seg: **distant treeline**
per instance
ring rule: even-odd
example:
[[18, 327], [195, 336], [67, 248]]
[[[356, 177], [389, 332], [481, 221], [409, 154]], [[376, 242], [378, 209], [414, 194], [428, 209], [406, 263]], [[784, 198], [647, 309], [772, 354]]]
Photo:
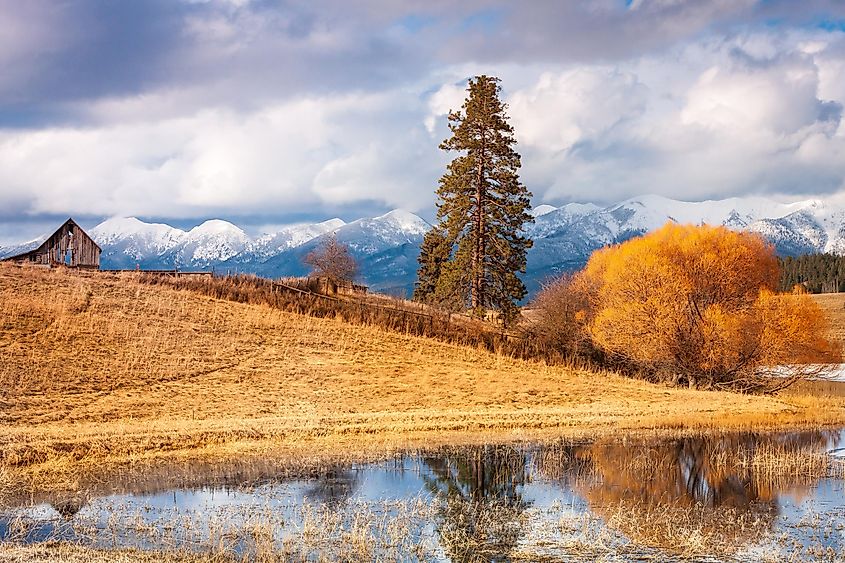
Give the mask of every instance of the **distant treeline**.
[[788, 292], [793, 290], [800, 283], [809, 293], [829, 293], [845, 291], [845, 257], [827, 253], [783, 258], [779, 259], [781, 268], [780, 290]]

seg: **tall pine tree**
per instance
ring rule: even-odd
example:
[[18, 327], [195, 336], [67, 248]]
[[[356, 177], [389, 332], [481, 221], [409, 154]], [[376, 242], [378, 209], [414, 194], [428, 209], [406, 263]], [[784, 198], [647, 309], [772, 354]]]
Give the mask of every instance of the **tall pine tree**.
[[498, 309], [506, 323], [518, 314], [517, 302], [526, 296], [526, 288], [516, 273], [525, 271], [527, 251], [533, 243], [524, 235], [524, 225], [534, 220], [529, 213], [531, 194], [519, 180], [520, 157], [513, 148], [516, 142], [505, 113], [506, 105], [500, 100], [499, 78], [479, 75], [469, 81], [468, 96], [459, 112], [450, 112], [448, 117], [451, 136], [440, 144], [440, 149], [461, 153], [448, 166], [440, 181], [438, 191], [438, 225], [426, 236], [421, 250], [419, 280], [415, 293], [416, 299], [463, 303], [479, 315], [489, 308]]

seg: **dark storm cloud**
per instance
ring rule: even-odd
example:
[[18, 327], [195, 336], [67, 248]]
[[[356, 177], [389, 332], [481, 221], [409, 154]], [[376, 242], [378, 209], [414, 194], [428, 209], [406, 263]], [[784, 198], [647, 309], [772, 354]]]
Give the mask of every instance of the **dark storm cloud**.
[[[80, 119], [79, 105], [87, 100], [134, 95], [163, 90], [192, 90], [185, 103], [190, 106], [203, 105], [256, 106], [271, 99], [300, 94], [383, 88], [416, 81], [440, 64], [462, 64], [468, 61], [538, 63], [586, 63], [629, 58], [676, 43], [706, 31], [776, 21], [810, 25], [845, 18], [843, 3], [828, 1], [804, 2], [733, 0], [604, 0], [576, 1], [536, 0], [529, 3], [472, 0], [458, 4], [441, 0], [401, 2], [378, 0], [355, 2], [320, 0], [309, 2], [211, 0], [207, 1], [152, 0], [135, 1], [91, 0], [27, 0], [0, 0], [0, 46], [18, 55], [0, 59], [4, 73], [0, 77], [0, 126], [17, 127]], [[1, 31], [9, 28], [25, 29], [17, 35]], [[26, 44], [16, 50], [13, 42]]]
[[554, 0], [536, 0], [529, 3], [499, 2], [489, 3], [488, 11], [498, 14], [493, 24], [450, 34], [437, 53], [444, 59], [469, 59], [495, 61], [588, 63], [632, 58], [688, 40], [705, 33], [734, 33], [755, 26], [808, 26], [841, 25], [845, 20], [845, 3], [837, 0], [781, 1], [737, 0], [602, 0], [562, 2]]
[[[5, 78], [0, 77], [0, 104], [25, 110], [26, 106], [50, 105], [58, 102], [137, 92], [166, 79], [162, 71], [170, 55], [179, 49], [181, 42], [180, 31], [186, 11], [182, 4], [165, 0], [137, 2], [116, 2], [105, 0], [58, 2], [39, 0], [29, 0], [25, 3], [13, 1], [4, 2], [0, 17], [0, 29], [24, 26], [31, 30], [20, 35], [18, 41], [28, 44], [18, 58], [4, 61]], [[26, 9], [16, 18], [15, 13], [21, 4], [27, 4]], [[33, 38], [27, 33], [36, 33], [41, 37]]]
[[35, 39], [28, 33], [7, 36], [7, 42], [22, 44], [17, 56], [2, 61], [5, 78], [0, 75], [0, 125], [38, 124], [44, 118], [61, 119], [57, 106], [71, 112], [79, 101], [136, 94], [165, 89], [194, 89], [203, 91], [200, 102], [242, 105], [296, 93], [375, 88], [414, 77], [428, 67], [424, 46], [415, 44], [412, 31], [394, 22], [408, 14], [407, 10], [376, 9], [376, 5], [358, 9], [345, 2], [337, 3], [225, 2], [187, 2], [168, 0], [117, 2], [110, 0], [73, 0], [59, 3], [35, 0], [22, 12], [17, 1], [5, 1], [0, 16], [0, 46], [4, 46], [2, 30], [28, 26], [44, 37]]

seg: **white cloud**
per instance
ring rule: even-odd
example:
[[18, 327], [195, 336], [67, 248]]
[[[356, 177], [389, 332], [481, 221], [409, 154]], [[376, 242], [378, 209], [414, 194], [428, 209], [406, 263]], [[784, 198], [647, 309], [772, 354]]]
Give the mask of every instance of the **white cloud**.
[[425, 119], [425, 126], [430, 134], [434, 134], [437, 121], [440, 118], [447, 115], [451, 111], [456, 111], [460, 110], [467, 94], [467, 88], [466, 84], [458, 84], [450, 83], [442, 86], [430, 96], [428, 103], [429, 113]]
[[[467, 86], [459, 77], [485, 73], [499, 75], [523, 158], [522, 176], [537, 201], [612, 201], [647, 192], [692, 199], [738, 195], [752, 192], [823, 194], [842, 189], [845, 176], [845, 128], [840, 117], [845, 98], [845, 33], [744, 31], [729, 36], [712, 34], [643, 56], [610, 63], [461, 63], [454, 66], [433, 65], [424, 78], [362, 90], [328, 89], [322, 94], [273, 94], [272, 87], [245, 102], [230, 90], [237, 80], [155, 89], [74, 102], [70, 107], [87, 125], [0, 130], [0, 208], [34, 215], [50, 213], [132, 214], [179, 218], [217, 215], [321, 213], [322, 207], [403, 207], [413, 210], [431, 210], [437, 179], [450, 156], [437, 148], [448, 111], [461, 108]], [[224, 25], [189, 30], [234, 51], [247, 36], [236, 36]], [[323, 41], [319, 27], [310, 31], [310, 46]], [[653, 9], [645, 2], [636, 11]]]
[[826, 46], [809, 53], [805, 45], [814, 38], [797, 35], [787, 40], [766, 34], [737, 36], [730, 40], [707, 38], [664, 53], [621, 63], [612, 68], [584, 65], [563, 72], [542, 74], [532, 86], [512, 92], [510, 102], [524, 163], [523, 177], [539, 201], [588, 200], [614, 201], [644, 192], [691, 199], [734, 196], [746, 193], [825, 194], [844, 187], [842, 103], [840, 64], [844, 58]]
[[532, 88], [513, 93], [509, 99], [510, 111], [520, 144], [529, 147], [541, 147], [544, 151], [555, 152], [567, 150], [582, 139], [595, 139], [605, 134], [621, 121], [634, 118], [644, 113], [647, 100], [647, 90], [633, 75], [613, 69], [593, 68], [581, 68], [555, 75], [545, 72]]
[[819, 73], [819, 81], [818, 96], [824, 100], [835, 100], [845, 104], [845, 33], [839, 35], [839, 43], [829, 47], [813, 56]]
[[[206, 110], [186, 118], [167, 118], [148, 123], [133, 121], [84, 129], [57, 128], [30, 132], [7, 131], [0, 136], [0, 200], [10, 201], [26, 193], [25, 211], [30, 214], [53, 213], [130, 214], [177, 217], [221, 213], [292, 213], [330, 198], [335, 203], [367, 201], [419, 209], [429, 201], [429, 194], [419, 189], [420, 184], [432, 185], [434, 180], [423, 175], [430, 170], [419, 166], [421, 145], [412, 136], [427, 137], [418, 124], [424, 107], [407, 117], [396, 109], [408, 101], [386, 93], [377, 95], [352, 95], [294, 100], [247, 113], [222, 109]], [[387, 128], [375, 123], [382, 111], [392, 112], [395, 121]]]
[[684, 125], [697, 125], [731, 131], [756, 131], [763, 133], [790, 134], [817, 121], [822, 110], [821, 102], [816, 96], [818, 85], [817, 70], [810, 60], [803, 64], [787, 64], [761, 69], [728, 69], [716, 66], [707, 70], [687, 93], [687, 103], [681, 114], [681, 120]]
[[[390, 207], [404, 207], [418, 209], [426, 206], [430, 200], [429, 190], [415, 190], [419, 185], [419, 169], [415, 160], [411, 156], [386, 145], [374, 144], [328, 162], [315, 176], [313, 184], [314, 193], [325, 203], [334, 204], [345, 204], [370, 200], [382, 202]], [[435, 184], [430, 182], [431, 190]]]

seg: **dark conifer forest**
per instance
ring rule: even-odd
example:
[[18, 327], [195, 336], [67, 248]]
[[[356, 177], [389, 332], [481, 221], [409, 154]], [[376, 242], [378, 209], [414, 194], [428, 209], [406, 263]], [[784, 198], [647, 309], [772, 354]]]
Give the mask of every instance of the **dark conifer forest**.
[[780, 258], [781, 269], [780, 291], [794, 291], [799, 284], [809, 293], [828, 293], [845, 291], [845, 257], [827, 253]]

